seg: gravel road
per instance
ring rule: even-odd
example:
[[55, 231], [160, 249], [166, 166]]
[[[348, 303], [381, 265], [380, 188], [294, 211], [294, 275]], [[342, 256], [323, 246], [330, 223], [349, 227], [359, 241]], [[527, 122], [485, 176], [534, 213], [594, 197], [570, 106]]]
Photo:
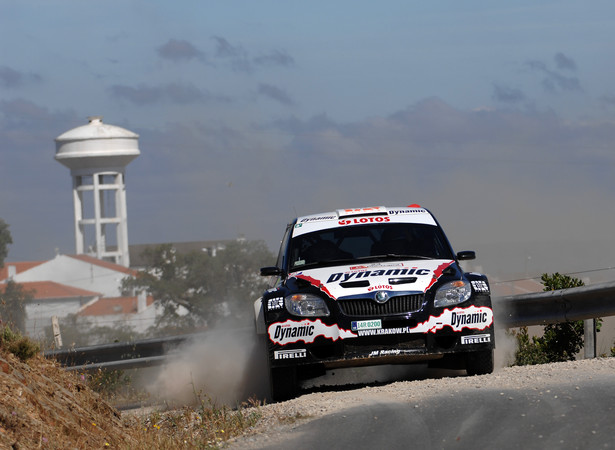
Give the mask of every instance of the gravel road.
[[[425, 374], [384, 385], [353, 388], [348, 386], [341, 388], [327, 387], [286, 402], [267, 405], [260, 408], [263, 416], [257, 425], [242, 436], [228, 443], [232, 449], [283, 448], [285, 440], [296, 431], [305, 429], [309, 424], [325, 417], [338, 417], [340, 413], [371, 405], [396, 404], [407, 408], [422, 408], [445, 396], [455, 399], [467, 399], [469, 394], [488, 391], [493, 398], [498, 395], [503, 398], [524, 397], [529, 405], [530, 397], [539, 399], [551, 395], [560, 388], [572, 389], [580, 402], [584, 387], [588, 381], [612, 391], [615, 384], [615, 358], [599, 358], [590, 360], [584, 360], [535, 366], [509, 367], [498, 369], [491, 375], [468, 377], [454, 373], [450, 376], [436, 379], [431, 378], [421, 379]], [[615, 406], [609, 403], [602, 412], [610, 417], [615, 424]], [[506, 424], [493, 424], [495, 428]]]

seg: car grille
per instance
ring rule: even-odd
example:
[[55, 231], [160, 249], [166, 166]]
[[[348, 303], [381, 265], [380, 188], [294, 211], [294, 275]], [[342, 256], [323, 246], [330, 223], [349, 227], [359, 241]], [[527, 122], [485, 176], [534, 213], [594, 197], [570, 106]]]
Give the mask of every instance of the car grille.
[[373, 299], [369, 298], [339, 300], [338, 303], [343, 314], [347, 316], [384, 316], [419, 311], [422, 307], [424, 300], [424, 294], [416, 294], [414, 295], [405, 295], [392, 297], [386, 302], [382, 304], [376, 303]]

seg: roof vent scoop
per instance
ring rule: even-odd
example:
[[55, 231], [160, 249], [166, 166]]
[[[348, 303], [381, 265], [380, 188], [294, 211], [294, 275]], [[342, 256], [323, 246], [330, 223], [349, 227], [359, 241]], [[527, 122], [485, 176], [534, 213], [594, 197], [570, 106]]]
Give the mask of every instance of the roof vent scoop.
[[361, 216], [388, 216], [388, 209], [382, 205], [378, 207], [369, 207], [349, 209], [340, 209], [336, 211], [340, 219], [343, 218]]

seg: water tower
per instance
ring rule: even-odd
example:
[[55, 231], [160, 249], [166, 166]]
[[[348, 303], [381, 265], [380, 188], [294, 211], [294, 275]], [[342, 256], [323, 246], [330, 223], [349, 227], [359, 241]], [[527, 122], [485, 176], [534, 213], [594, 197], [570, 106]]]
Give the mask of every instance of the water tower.
[[55, 159], [70, 169], [73, 183], [75, 241], [77, 254], [87, 254], [128, 267], [129, 263], [125, 177], [125, 167], [140, 154], [138, 146], [138, 135], [125, 129], [103, 123], [101, 116], [88, 117], [89, 124], [67, 131], [56, 138], [56, 152]]

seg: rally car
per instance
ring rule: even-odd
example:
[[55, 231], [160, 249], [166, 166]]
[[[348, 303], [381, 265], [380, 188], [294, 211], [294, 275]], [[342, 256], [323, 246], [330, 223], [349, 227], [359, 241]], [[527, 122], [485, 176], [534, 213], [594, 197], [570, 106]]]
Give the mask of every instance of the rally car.
[[432, 366], [466, 370], [469, 375], [492, 373], [493, 369], [494, 331], [489, 283], [485, 275], [463, 271], [458, 261], [475, 259], [473, 250], [455, 253], [435, 217], [419, 204], [406, 207], [373, 207], [337, 210], [333, 212], [299, 217], [288, 225], [281, 246], [276, 266], [261, 268], [261, 275], [272, 277], [271, 287], [254, 303], [256, 329], [266, 340], [273, 400], [282, 400], [295, 396], [300, 380], [324, 374], [327, 369], [384, 364], [428, 363]]

